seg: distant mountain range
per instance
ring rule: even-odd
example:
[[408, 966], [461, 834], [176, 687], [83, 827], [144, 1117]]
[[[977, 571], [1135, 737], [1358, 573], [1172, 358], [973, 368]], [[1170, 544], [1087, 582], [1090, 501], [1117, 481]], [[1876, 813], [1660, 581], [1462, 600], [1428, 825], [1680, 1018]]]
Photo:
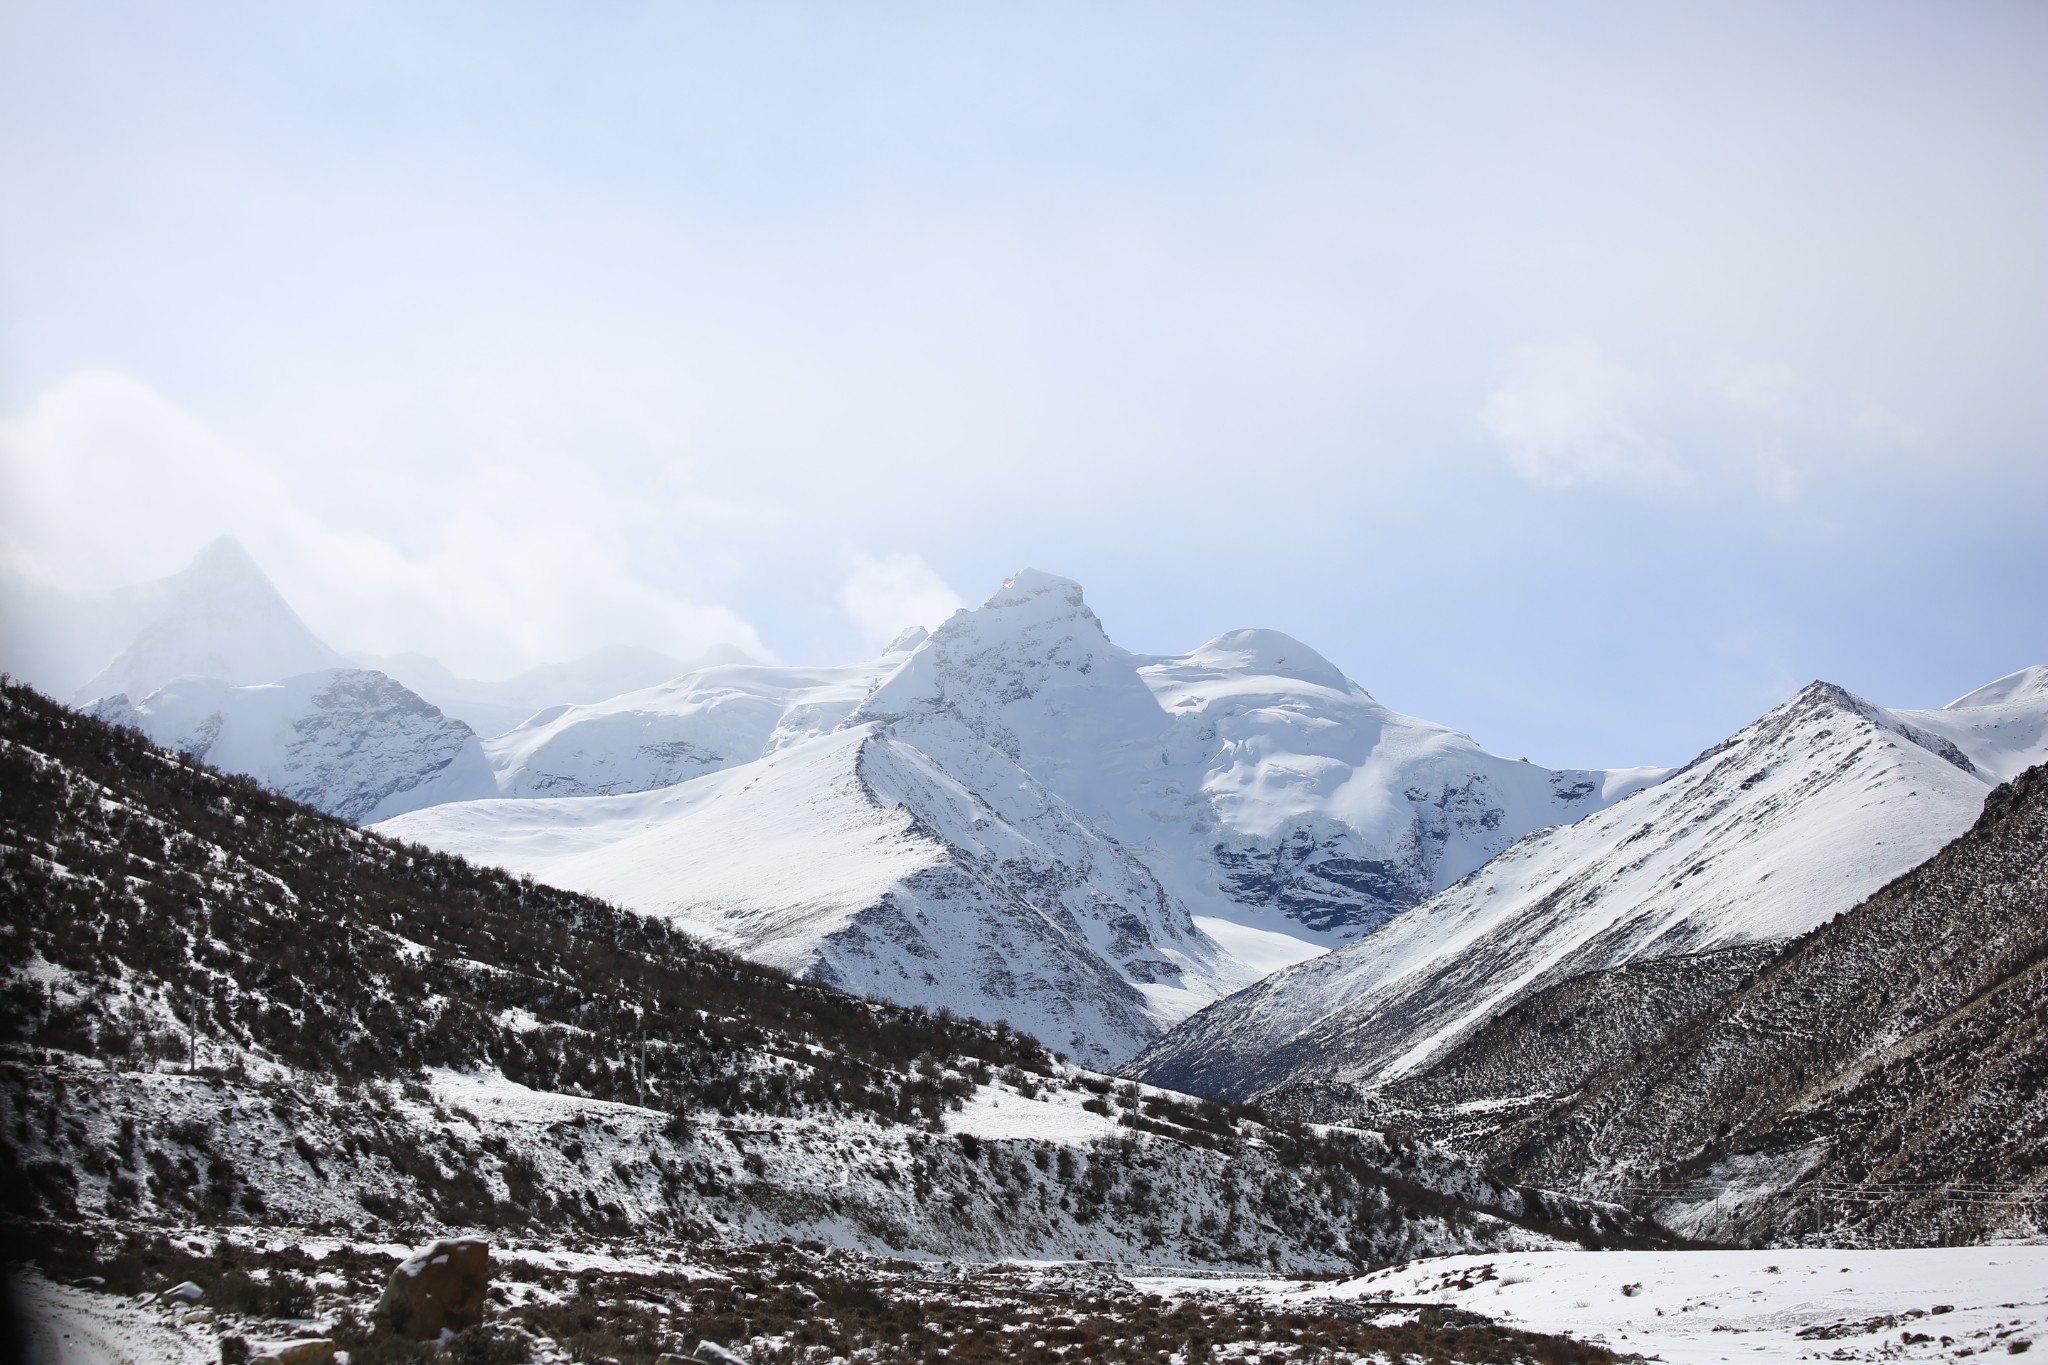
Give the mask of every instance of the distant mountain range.
[[494, 795], [496, 778], [474, 733], [383, 674], [369, 670], [330, 668], [260, 685], [235, 686], [214, 678], [180, 677], [133, 703], [122, 693], [93, 703], [92, 714], [139, 730], [155, 741], [230, 771], [256, 778], [273, 790], [344, 818], [368, 822], [436, 803]]
[[[1114, 645], [1072, 581], [1028, 571], [927, 637], [909, 636], [881, 660], [840, 670], [717, 668], [607, 703], [544, 714], [487, 744], [507, 789], [541, 796], [419, 810], [386, 826], [389, 832], [656, 913], [747, 955], [856, 990], [1011, 1022], [1096, 1065], [1126, 1060], [1186, 1013], [1272, 970], [1369, 931], [1473, 869], [1528, 830], [1604, 807], [1662, 772], [1551, 771], [1486, 753], [1463, 734], [1387, 710], [1305, 645], [1270, 631], [1234, 631], [1183, 657], [1140, 657]], [[563, 802], [557, 792], [612, 794]]]

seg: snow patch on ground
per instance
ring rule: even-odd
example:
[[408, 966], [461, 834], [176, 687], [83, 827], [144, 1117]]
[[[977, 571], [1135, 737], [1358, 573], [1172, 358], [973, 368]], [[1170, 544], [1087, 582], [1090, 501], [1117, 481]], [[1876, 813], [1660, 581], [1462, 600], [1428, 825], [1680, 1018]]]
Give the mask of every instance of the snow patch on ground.
[[1081, 1147], [1096, 1139], [1116, 1136], [1120, 1130], [1114, 1117], [1082, 1108], [1088, 1094], [1065, 1089], [1041, 1091], [1031, 1100], [1001, 1085], [980, 1086], [965, 1102], [962, 1110], [947, 1117], [946, 1131], [989, 1139], [1034, 1139]]
[[116, 1296], [60, 1285], [32, 1273], [19, 1276], [13, 1283], [24, 1318], [26, 1359], [36, 1365], [213, 1365], [218, 1359], [217, 1338], [200, 1328], [181, 1325], [166, 1310]]
[[1133, 1279], [1142, 1291], [1170, 1295], [1235, 1291], [1280, 1304], [1327, 1298], [1446, 1304], [1480, 1313], [1509, 1326], [1573, 1336], [1676, 1365], [1724, 1361], [1867, 1360], [1944, 1361], [2009, 1352], [2020, 1341], [2048, 1347], [2048, 1246], [1994, 1246], [1872, 1251], [1797, 1249], [1748, 1251], [1515, 1253], [1453, 1256], [1413, 1261], [1341, 1283], [1171, 1276]]

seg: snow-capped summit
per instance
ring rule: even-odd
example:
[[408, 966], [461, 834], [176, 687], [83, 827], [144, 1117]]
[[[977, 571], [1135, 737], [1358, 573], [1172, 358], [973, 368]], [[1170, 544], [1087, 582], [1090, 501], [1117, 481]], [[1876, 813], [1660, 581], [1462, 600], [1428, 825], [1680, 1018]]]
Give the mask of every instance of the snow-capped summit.
[[1132, 785], [1130, 772], [1158, 762], [1157, 750], [1169, 723], [1139, 673], [1140, 660], [1111, 641], [1074, 581], [1027, 568], [1010, 578], [979, 610], [958, 612], [934, 632], [848, 719], [853, 724], [947, 714], [977, 736], [1092, 817], [1107, 817], [1119, 807]]
[[224, 536], [208, 544], [188, 567], [151, 588], [156, 603], [129, 647], [75, 693], [80, 702], [120, 694], [141, 698], [174, 679], [184, 677], [216, 678], [231, 684], [265, 683], [316, 670], [349, 666], [345, 659], [312, 634], [238, 541]]
[[1263, 676], [1292, 679], [1341, 693], [1355, 692], [1365, 697], [1364, 690], [1313, 649], [1283, 632], [1265, 629], [1238, 629], [1218, 636], [1178, 660], [1180, 677], [1192, 680], [1206, 675], [1217, 681], [1233, 676]]
[[2048, 753], [2048, 665], [2036, 665], [2014, 672], [1937, 709], [1894, 711], [1899, 720], [1954, 744], [1979, 774], [1994, 782], [2007, 781]]
[[2048, 665], [2035, 665], [2021, 669], [1985, 685], [1949, 703], [1942, 709], [1952, 711], [1991, 707], [2037, 700], [2048, 695]]

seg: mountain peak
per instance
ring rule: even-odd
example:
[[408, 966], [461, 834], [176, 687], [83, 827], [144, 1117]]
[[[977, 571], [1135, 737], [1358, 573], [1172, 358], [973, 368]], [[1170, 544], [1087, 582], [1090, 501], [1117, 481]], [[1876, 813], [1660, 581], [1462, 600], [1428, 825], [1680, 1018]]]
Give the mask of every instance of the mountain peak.
[[126, 649], [77, 693], [81, 701], [122, 693], [137, 701], [178, 676], [208, 677], [239, 685], [273, 682], [286, 677], [348, 665], [345, 659], [314, 636], [239, 542], [224, 535], [207, 544], [187, 567], [155, 584], [156, 607]]
[[224, 534], [207, 543], [178, 576], [218, 578], [237, 576], [265, 578], [253, 557], [237, 538]]
[[1943, 709], [1952, 711], [2004, 705], [2033, 698], [2048, 697], [2048, 665], [2034, 665], [2014, 672], [1981, 687], [1949, 703]]
[[1341, 670], [1310, 647], [1285, 633], [1269, 629], [1249, 628], [1225, 632], [1207, 642], [1187, 656], [1187, 661], [1226, 672], [1289, 678], [1340, 691], [1354, 690], [1356, 686]]
[[1026, 567], [1012, 575], [984, 604], [984, 610], [1021, 605], [1050, 596], [1079, 611], [1087, 610], [1081, 586], [1074, 580]]

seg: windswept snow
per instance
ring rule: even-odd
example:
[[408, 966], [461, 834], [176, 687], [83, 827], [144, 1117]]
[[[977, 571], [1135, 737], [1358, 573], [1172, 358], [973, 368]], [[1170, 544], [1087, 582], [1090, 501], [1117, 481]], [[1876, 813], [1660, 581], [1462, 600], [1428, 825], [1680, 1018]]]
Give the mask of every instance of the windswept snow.
[[503, 794], [510, 796], [585, 796], [651, 790], [751, 761], [837, 727], [903, 658], [901, 653], [850, 666], [812, 669], [733, 664], [702, 669], [661, 684], [590, 704], [550, 707], [484, 744]]
[[1069, 1088], [1047, 1088], [1030, 1100], [1008, 1087], [993, 1084], [977, 1087], [959, 1112], [947, 1116], [946, 1131], [992, 1140], [1038, 1140], [1083, 1148], [1095, 1139], [1116, 1137], [1121, 1130], [1114, 1116], [1082, 1108], [1089, 1095]]

